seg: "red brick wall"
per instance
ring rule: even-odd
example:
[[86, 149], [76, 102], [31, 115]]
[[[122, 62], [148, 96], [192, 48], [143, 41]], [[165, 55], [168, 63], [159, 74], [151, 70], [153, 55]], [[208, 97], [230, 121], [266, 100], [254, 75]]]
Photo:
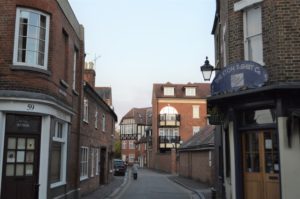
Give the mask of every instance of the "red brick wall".
[[[265, 0], [259, 5], [262, 5], [263, 50], [263, 54], [265, 66], [269, 74], [269, 79], [270, 83], [281, 82], [295, 82], [300, 80], [300, 66], [299, 62], [300, 58], [300, 39], [299, 35], [300, 29], [300, 4], [298, 0], [292, 0], [288, 1], [280, 0]], [[221, 25], [223, 26], [225, 22], [228, 23], [227, 34], [228, 35], [227, 39], [229, 63], [241, 60], [244, 60], [243, 26], [243, 11], [234, 12], [233, 9], [234, 4], [238, 0], [229, 0], [227, 1], [221, 1]]]
[[[72, 101], [75, 96], [72, 92], [72, 76], [73, 52], [75, 45], [79, 50], [79, 63], [77, 66], [77, 92], [81, 89], [81, 81], [82, 77], [80, 72], [83, 66], [83, 62], [82, 61], [84, 57], [83, 44], [62, 12], [58, 4], [54, 1], [42, 0], [38, 1], [30, 0], [13, 0], [9, 1], [1, 1], [0, 8], [1, 15], [0, 28], [1, 35], [0, 42], [0, 50], [1, 54], [0, 59], [0, 68], [1, 74], [0, 85], [0, 89], [5, 90], [19, 90], [30, 91], [48, 94], [72, 106]], [[42, 73], [22, 70], [12, 70], [11, 66], [13, 63], [13, 52], [16, 11], [16, 4], [19, 7], [26, 7], [39, 10], [50, 15], [50, 29], [48, 61], [48, 69], [51, 73], [51, 75], [47, 75]], [[64, 44], [63, 29], [68, 34], [69, 40], [69, 47], [68, 66], [64, 66], [64, 60], [61, 55], [64, 55], [65, 49], [61, 46]], [[60, 94], [59, 89], [61, 89], [60, 80], [63, 80], [69, 84], [69, 88], [65, 89], [66, 96]], [[67, 78], [65, 78], [65, 74], [67, 74]]]
[[[170, 102], [165, 103], [159, 103], [158, 106], [157, 113], [156, 117], [158, 118], [159, 113], [162, 108], [169, 105], [173, 107], [177, 110], [180, 115], [180, 122], [179, 133], [181, 137], [181, 140], [185, 141], [191, 137], [193, 136], [193, 126], [199, 126], [203, 127], [207, 124], [206, 117], [206, 103], [199, 103], [201, 102], [195, 103], [174, 103]], [[193, 118], [193, 105], [199, 105], [200, 113], [200, 118]]]
[[[93, 191], [100, 187], [99, 183], [100, 175], [95, 175], [91, 178], [91, 161], [90, 148], [98, 148], [100, 153], [102, 147], [106, 148], [105, 161], [106, 159], [105, 166], [105, 170], [104, 179], [105, 183], [109, 183], [111, 178], [110, 175], [111, 166], [111, 162], [113, 158], [111, 154], [113, 146], [113, 137], [115, 128], [114, 127], [114, 118], [107, 110], [103, 108], [103, 103], [99, 103], [99, 101], [94, 99], [94, 98], [86, 92], [84, 96], [88, 99], [88, 123], [82, 120], [82, 124], [80, 138], [80, 146], [84, 146], [89, 148], [89, 177], [87, 180], [81, 181], [80, 186], [81, 190], [81, 194], [85, 195], [86, 194]], [[106, 126], [104, 133], [102, 130], [102, 113], [106, 114]], [[98, 129], [95, 128], [95, 114], [96, 106], [98, 111]]]
[[[188, 177], [206, 184], [211, 185], [213, 184], [214, 180], [214, 165], [213, 161], [212, 161], [212, 165], [210, 168], [209, 163], [209, 151], [199, 151], [195, 152], [180, 152], [179, 159], [179, 163], [178, 174], [185, 177]], [[213, 155], [211, 156], [212, 160], [213, 160]]]
[[[126, 149], [124, 149], [122, 148], [121, 154], [126, 156], [127, 160], [130, 166], [132, 163], [129, 162], [129, 154], [133, 154], [135, 155], [135, 159], [139, 158], [138, 157], [138, 150], [136, 149], [129, 149], [129, 141], [131, 140], [121, 140], [121, 142], [125, 141], [126, 143]], [[130, 141], [134, 141], [136, 140], [132, 140]]]
[[[189, 99], [184, 99], [186, 100], [180, 99], [171, 99], [167, 102], [159, 102], [159, 99], [153, 99], [152, 104], [153, 113], [152, 120], [152, 131], [153, 146], [152, 155], [150, 161], [150, 167], [153, 168], [166, 171], [171, 172], [171, 165], [170, 157], [161, 159], [161, 157], [170, 156], [171, 153], [159, 154], [158, 129], [158, 118], [160, 110], [164, 107], [169, 105], [175, 108], [180, 116], [180, 122], [179, 133], [181, 137], [181, 140], [185, 141], [189, 139], [189, 138], [193, 136], [193, 126], [198, 126], [203, 127], [207, 125], [206, 116], [207, 109], [205, 100]], [[193, 118], [193, 105], [199, 105], [200, 113], [200, 118]], [[182, 100], [179, 103], [178, 100]]]
[[[71, 120], [71, 133], [69, 139], [68, 149], [67, 178], [67, 185], [64, 191], [67, 192], [78, 188], [78, 140], [80, 125], [80, 108], [82, 88], [82, 72], [84, 60], [84, 42], [78, 36], [60, 8], [56, 1], [42, 0], [10, 0], [8, 1], [0, 1], [0, 14], [1, 12], [0, 22], [0, 90], [7, 90], [26, 91], [45, 94], [53, 97], [61, 103], [70, 106], [74, 114]], [[52, 74], [48, 74], [26, 70], [12, 70], [13, 60], [14, 43], [16, 11], [17, 6], [37, 10], [50, 15], [50, 26], [48, 60], [48, 71]], [[78, 50], [77, 69], [76, 78], [77, 82], [76, 89], [80, 96], [72, 92], [72, 81], [73, 55], [74, 45]], [[68, 34], [69, 42], [69, 47], [68, 66], [64, 66], [62, 56], [64, 53], [64, 48], [62, 48], [63, 38], [63, 29]], [[60, 83], [60, 80], [64, 80], [69, 86], [66, 90]], [[66, 96], [62, 95], [59, 91], [61, 88], [66, 94]]]

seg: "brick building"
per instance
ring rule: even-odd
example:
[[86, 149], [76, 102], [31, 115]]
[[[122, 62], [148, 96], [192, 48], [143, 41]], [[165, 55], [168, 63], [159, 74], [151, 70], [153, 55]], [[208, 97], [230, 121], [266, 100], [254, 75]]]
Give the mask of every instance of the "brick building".
[[299, 141], [300, 137], [299, 122], [300, 105], [299, 101], [300, 93], [300, 2], [295, 0], [228, 0], [224, 1], [216, 0], [216, 14], [212, 33], [215, 37], [216, 59], [216, 68], [222, 69], [216, 75], [212, 83], [211, 95], [208, 99], [209, 111], [213, 118], [219, 118], [219, 121], [215, 120], [212, 122], [218, 124], [217, 128], [216, 147], [218, 180], [215, 184], [219, 197], [239, 199], [246, 198], [273, 199], [280, 198], [285, 199], [300, 198], [300, 191], [297, 185], [300, 184], [300, 158], [298, 158], [300, 147]]
[[94, 191], [101, 185], [110, 183], [112, 175], [111, 177], [113, 153], [115, 126], [115, 122], [117, 122], [117, 116], [111, 108], [101, 96], [96, 92], [95, 85], [95, 73], [92, 62], [85, 65], [84, 77], [85, 83], [83, 88], [84, 92], [83, 91], [84, 98], [82, 106], [83, 113], [82, 114], [80, 138], [80, 189], [81, 195], [85, 195]]
[[177, 171], [179, 175], [196, 180], [211, 186], [215, 183], [215, 170], [214, 165], [215, 167], [214, 148], [214, 133], [215, 126], [208, 125], [203, 128], [197, 133], [179, 147], [178, 152], [179, 159], [178, 163], [178, 167]]
[[152, 107], [153, 112], [152, 119], [152, 150], [150, 158], [150, 167], [172, 173], [176, 172], [176, 150], [180, 145], [180, 143], [186, 141], [207, 124], [206, 116], [206, 97], [210, 91], [210, 84], [193, 83], [183, 84], [175, 84], [168, 83], [164, 84], [153, 84]]
[[79, 180], [78, 176], [79, 168], [78, 162], [79, 158], [78, 152], [80, 121], [80, 108], [82, 92], [82, 73], [84, 61], [84, 33], [83, 28], [78, 22], [68, 2], [64, 0], [49, 1], [45, 0], [36, 1], [30, 0], [11, 0], [9, 1], [0, 1], [0, 82], [0, 192], [2, 199], [25, 198], [78, 198]]
[[120, 138], [122, 142], [121, 150], [122, 158], [125, 161], [129, 164], [133, 164], [135, 161], [139, 161], [140, 167], [146, 166], [149, 158], [149, 147], [151, 147], [151, 142], [149, 142], [149, 137], [151, 137], [152, 112], [152, 108], [132, 108], [129, 112], [125, 114], [120, 123]]

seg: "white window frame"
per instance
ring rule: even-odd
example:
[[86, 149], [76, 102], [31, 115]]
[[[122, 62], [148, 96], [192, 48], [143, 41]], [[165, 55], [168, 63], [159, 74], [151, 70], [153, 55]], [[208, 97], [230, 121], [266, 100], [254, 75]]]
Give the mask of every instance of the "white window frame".
[[193, 135], [195, 135], [195, 134], [200, 132], [201, 128], [200, 126], [193, 126]]
[[88, 172], [89, 160], [88, 162], [89, 156], [89, 148], [84, 146], [83, 145], [80, 149], [80, 181], [87, 179], [88, 179]]
[[88, 123], [88, 110], [89, 112], [88, 104], [88, 100], [85, 96], [84, 98], [84, 102], [83, 115], [83, 121], [87, 123]]
[[185, 90], [185, 95], [188, 96], [196, 96], [196, 88], [194, 87], [186, 87]]
[[174, 87], [164, 87], [164, 96], [174, 96], [175, 91], [174, 93]]
[[98, 129], [98, 110], [96, 106], [95, 117], [95, 123], [94, 126], [95, 124], [95, 129]]
[[105, 132], [106, 130], [106, 116], [104, 112], [102, 115], [102, 132]]
[[135, 149], [135, 147], [134, 140], [129, 140], [129, 149]]
[[193, 111], [193, 118], [196, 119], [200, 118], [200, 105], [193, 105], [193, 109], [192, 107]]
[[[131, 164], [132, 163], [135, 161], [135, 154], [129, 154], [128, 158], [129, 156], [128, 160]], [[131, 160], [132, 160], [132, 161], [131, 162]]]
[[[14, 40], [14, 48], [13, 61], [13, 65], [16, 65], [33, 67], [45, 70], [47, 70], [48, 66], [48, 53], [49, 43], [50, 21], [50, 17], [49, 15], [39, 11], [31, 9], [26, 8], [18, 7], [16, 11], [15, 33]], [[46, 22], [45, 39], [44, 58], [44, 65], [32, 64], [24, 62], [19, 62], [18, 60], [19, 36], [19, 32], [21, 11], [24, 11], [33, 13], [47, 17], [46, 18]]]
[[95, 160], [96, 158], [95, 165], [96, 169], [95, 170], [95, 175], [98, 176], [99, 174], [99, 167], [100, 153], [100, 149], [99, 148], [95, 148], [95, 157], [96, 155]]
[[123, 140], [122, 143], [122, 149], [126, 149], [127, 148], [127, 144], [126, 140]]
[[[250, 60], [259, 63], [259, 64], [264, 65], [263, 58], [263, 53], [262, 28], [262, 9], [260, 5], [255, 5], [257, 6], [247, 7], [248, 8], [244, 9], [243, 16], [243, 22], [244, 40], [244, 54], [245, 60]], [[254, 9], [260, 9], [260, 17], [258, 22], [257, 23], [257, 27], [260, 27], [260, 29], [256, 34], [252, 35], [248, 35], [247, 33], [248, 28], [250, 29], [253, 29], [250, 27], [248, 27], [247, 19], [247, 16], [250, 11]], [[249, 49], [250, 47], [249, 43], [251, 40], [251, 38], [255, 38], [255, 37], [260, 39], [261, 41], [261, 49], [259, 49], [261, 52], [260, 57], [261, 55], [261, 60], [258, 60], [250, 56], [250, 52]], [[256, 45], [255, 51], [257, 52], [258, 47]]]
[[91, 167], [90, 170], [91, 168], [90, 173], [90, 177], [94, 177], [95, 163], [95, 149], [91, 147], [90, 152]]
[[76, 90], [76, 73], [77, 59], [78, 53], [77, 49], [74, 50], [74, 54], [73, 57], [74, 55], [73, 60], [73, 80], [72, 87], [75, 92]]
[[[57, 121], [55, 125], [55, 132], [53, 137], [52, 138], [52, 142], [57, 142], [61, 143], [61, 160], [60, 177], [60, 181], [53, 183], [50, 186], [50, 188], [52, 188], [60, 186], [66, 184], [67, 165], [67, 138], [68, 132], [67, 134], [68, 128], [68, 124], [66, 123], [61, 122]], [[59, 124], [62, 125], [62, 130], [61, 135], [59, 135], [58, 130], [58, 126]]]

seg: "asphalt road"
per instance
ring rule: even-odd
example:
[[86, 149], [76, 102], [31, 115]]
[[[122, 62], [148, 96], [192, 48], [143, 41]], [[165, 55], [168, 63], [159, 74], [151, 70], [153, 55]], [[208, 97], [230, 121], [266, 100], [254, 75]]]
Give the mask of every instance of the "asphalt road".
[[138, 170], [138, 177], [137, 181], [132, 178], [131, 171], [130, 170], [128, 174], [129, 176], [127, 184], [124, 187], [114, 198], [117, 199], [188, 199], [195, 198], [193, 193], [168, 179], [169, 174], [159, 173], [151, 170], [143, 169]]

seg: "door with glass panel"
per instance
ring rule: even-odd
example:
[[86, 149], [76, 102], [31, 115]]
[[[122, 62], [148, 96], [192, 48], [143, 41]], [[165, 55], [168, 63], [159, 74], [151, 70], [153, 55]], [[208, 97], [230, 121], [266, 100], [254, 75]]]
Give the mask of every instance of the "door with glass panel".
[[5, 145], [3, 167], [3, 172], [2, 174], [3, 178], [1, 199], [33, 199], [37, 198], [38, 188], [38, 178], [39, 152], [39, 135], [17, 135], [7, 134], [5, 141]]
[[264, 131], [259, 131], [247, 132], [243, 133], [242, 137], [243, 155], [243, 166], [244, 188], [244, 199], [275, 199], [280, 198], [279, 181], [279, 161], [278, 140], [277, 133], [273, 130], [266, 130]]

